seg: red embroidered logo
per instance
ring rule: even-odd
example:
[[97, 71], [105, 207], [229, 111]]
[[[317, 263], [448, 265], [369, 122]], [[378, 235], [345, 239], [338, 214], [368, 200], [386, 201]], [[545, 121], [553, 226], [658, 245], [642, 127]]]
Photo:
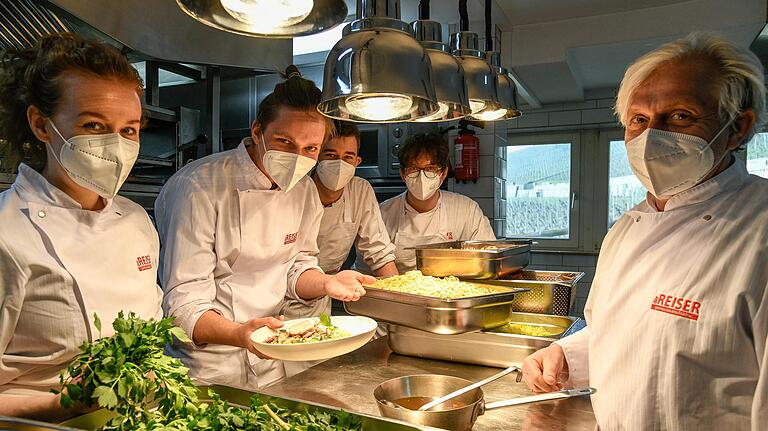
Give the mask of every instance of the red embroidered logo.
[[295, 233], [289, 234], [288, 233], [285, 237], [284, 241], [284, 245], [295, 243], [297, 239], [297, 236], [298, 232]]
[[137, 257], [137, 266], [139, 271], [143, 271], [148, 270], [152, 268], [152, 264], [151, 259], [149, 255], [145, 255], [147, 256], [143, 256]]
[[697, 321], [700, 313], [701, 303], [693, 300], [662, 294], [660, 294], [655, 297], [651, 306], [651, 309]]
[[453, 237], [452, 232], [448, 232], [447, 231], [446, 236], [448, 240], [453, 240]]

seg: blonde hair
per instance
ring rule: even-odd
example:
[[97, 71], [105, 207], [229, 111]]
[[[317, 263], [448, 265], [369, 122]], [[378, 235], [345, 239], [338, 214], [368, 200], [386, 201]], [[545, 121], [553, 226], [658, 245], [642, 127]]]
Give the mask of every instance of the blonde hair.
[[743, 142], [747, 143], [766, 122], [766, 90], [763, 66], [755, 54], [739, 47], [722, 37], [712, 34], [696, 32], [675, 41], [666, 44], [642, 56], [627, 69], [620, 85], [616, 101], [615, 112], [623, 126], [627, 125], [627, 112], [629, 108], [629, 99], [637, 88], [663, 63], [683, 59], [698, 58], [713, 61], [720, 71], [717, 77], [719, 88], [719, 116], [723, 123], [735, 118], [738, 114], [746, 110], [754, 111], [756, 118], [754, 128], [747, 133]]

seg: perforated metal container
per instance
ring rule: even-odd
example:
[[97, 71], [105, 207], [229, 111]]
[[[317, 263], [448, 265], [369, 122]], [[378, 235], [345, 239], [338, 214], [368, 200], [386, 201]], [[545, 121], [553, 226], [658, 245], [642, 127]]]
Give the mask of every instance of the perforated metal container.
[[576, 284], [585, 274], [581, 272], [541, 271], [534, 271], [524, 270], [503, 277], [496, 282], [509, 287], [516, 287], [529, 289], [529, 291], [516, 295], [512, 301], [512, 311], [567, 316], [575, 300]]

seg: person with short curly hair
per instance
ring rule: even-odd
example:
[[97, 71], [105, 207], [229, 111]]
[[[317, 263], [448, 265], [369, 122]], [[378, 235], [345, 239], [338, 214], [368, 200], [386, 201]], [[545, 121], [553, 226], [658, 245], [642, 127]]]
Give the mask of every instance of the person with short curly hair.
[[[400, 149], [398, 155], [400, 162], [400, 175], [407, 187], [407, 191], [380, 204], [380, 209], [388, 232], [395, 247], [396, 266], [400, 273], [416, 269], [416, 257], [412, 246], [456, 240], [494, 240], [495, 237], [488, 218], [484, 215], [477, 202], [466, 196], [440, 189], [448, 174], [450, 162], [448, 145], [443, 135], [435, 133], [421, 133], [410, 137]], [[365, 263], [358, 258], [356, 265], [365, 269]]]

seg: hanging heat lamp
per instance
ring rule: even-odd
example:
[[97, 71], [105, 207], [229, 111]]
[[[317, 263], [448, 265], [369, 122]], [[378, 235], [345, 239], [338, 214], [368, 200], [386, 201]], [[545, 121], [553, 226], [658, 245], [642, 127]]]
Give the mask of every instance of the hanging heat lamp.
[[418, 120], [436, 113], [439, 108], [431, 75], [431, 63], [426, 51], [411, 35], [409, 25], [400, 20], [400, 0], [357, 0], [357, 19], [344, 28], [342, 39], [331, 49], [325, 62], [322, 100], [317, 110], [328, 117], [348, 121], [382, 123]]
[[507, 69], [500, 66], [500, 53], [493, 51], [489, 51], [485, 53], [489, 62], [496, 73], [497, 83], [497, 92], [500, 108], [496, 110], [484, 111], [474, 115], [470, 118], [485, 121], [506, 120], [516, 118], [523, 114], [517, 107], [516, 98], [516, 86], [512, 79], [509, 77]]
[[479, 50], [478, 34], [468, 31], [469, 23], [466, 0], [459, 0], [460, 24], [460, 32], [452, 34], [450, 44], [453, 55], [460, 61], [464, 71], [472, 116], [483, 112], [499, 110], [501, 106], [498, 101], [496, 75], [489, 64], [485, 59], [485, 54]]
[[200, 22], [218, 29], [243, 35], [270, 38], [289, 38], [314, 34], [327, 30], [341, 23], [346, 18], [348, 11], [344, 0], [176, 0], [182, 10]]
[[460, 119], [471, 113], [463, 69], [459, 61], [449, 53], [448, 46], [442, 42], [442, 30], [439, 22], [429, 20], [429, 0], [420, 0], [419, 7], [419, 20], [412, 22], [411, 24], [415, 37], [425, 49], [430, 59], [432, 70], [432, 76], [439, 108], [438, 112], [427, 117], [415, 120], [421, 122], [432, 122], [456, 120]]
[[491, 0], [485, 0], [485, 6], [486, 58], [496, 75], [497, 91], [497, 95], [500, 106], [495, 110], [487, 110], [474, 114], [471, 118], [483, 121], [492, 121], [512, 119], [521, 116], [522, 112], [517, 109], [516, 98], [516, 87], [505, 68], [501, 67], [500, 53], [494, 50], [493, 44], [492, 23], [492, 7]]

